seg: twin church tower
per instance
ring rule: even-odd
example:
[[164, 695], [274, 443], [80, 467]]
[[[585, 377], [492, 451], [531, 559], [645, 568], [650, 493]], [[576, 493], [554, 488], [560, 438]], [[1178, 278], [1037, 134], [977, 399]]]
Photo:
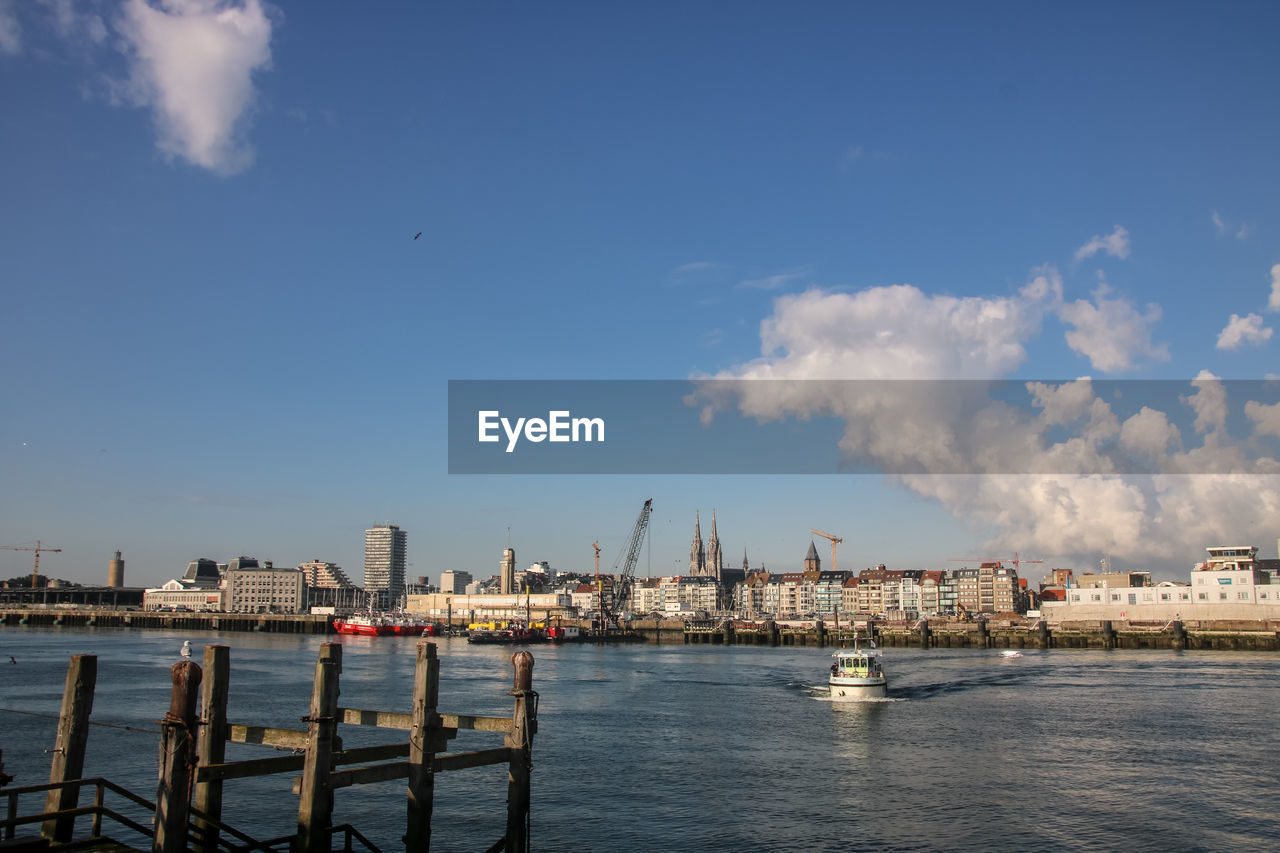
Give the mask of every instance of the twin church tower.
[[[715, 509], [713, 515], [710, 537], [704, 548], [700, 526], [700, 515], [695, 514], [695, 529], [690, 551], [689, 575], [696, 577], [714, 577], [723, 584], [726, 580], [724, 563], [716, 525]], [[746, 552], [744, 548], [741, 576], [745, 576], [748, 568]], [[736, 577], [739, 573], [735, 570], [731, 570]]]

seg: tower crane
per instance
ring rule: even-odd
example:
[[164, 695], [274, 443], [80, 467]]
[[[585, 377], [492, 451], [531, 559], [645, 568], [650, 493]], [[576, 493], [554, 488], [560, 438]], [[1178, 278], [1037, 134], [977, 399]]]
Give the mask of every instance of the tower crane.
[[831, 571], [837, 571], [837, 544], [844, 542], [843, 538], [826, 533], [816, 529], [811, 529], [811, 533], [830, 540], [832, 552], [832, 558]]
[[1012, 560], [1003, 560], [1000, 558], [948, 558], [948, 561], [959, 562], [1010, 562], [1013, 566], [1016, 573], [1020, 564], [1036, 564], [1043, 563], [1043, 560], [1026, 560], [1020, 559], [1016, 550]]
[[[652, 499], [647, 499], [644, 504], [634, 526], [612, 602], [609, 606], [605, 606], [602, 588], [597, 580], [600, 596], [600, 626], [603, 631], [611, 626], [620, 626], [620, 618], [624, 605], [629, 603], [636, 564], [652, 511]], [[596, 550], [596, 568], [598, 576], [599, 545], [593, 545]]]
[[40, 540], [37, 540], [36, 546], [0, 546], [0, 549], [20, 551], [34, 551], [34, 564], [31, 579], [31, 586], [34, 590], [37, 584], [39, 558], [40, 552], [61, 552], [61, 548], [53, 548], [43, 547]]

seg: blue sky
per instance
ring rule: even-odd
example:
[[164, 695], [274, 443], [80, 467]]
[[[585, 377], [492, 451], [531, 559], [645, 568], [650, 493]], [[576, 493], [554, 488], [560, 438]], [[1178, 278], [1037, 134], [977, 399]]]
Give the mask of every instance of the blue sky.
[[[448, 379], [678, 379], [695, 376], [807, 378], [1259, 379], [1276, 373], [1280, 300], [1279, 11], [1274, 4], [1036, 4], [423, 4], [174, 0], [0, 0], [0, 317], [0, 544], [48, 543], [65, 549], [41, 561], [51, 575], [96, 582], [119, 547], [132, 585], [163, 582], [197, 556], [335, 560], [359, 578], [365, 527], [389, 520], [409, 530], [410, 574], [495, 571], [508, 530], [519, 560], [588, 569], [593, 539], [617, 552], [646, 497], [655, 499], [652, 545], [639, 570], [666, 574], [686, 562], [694, 511], [716, 508], [727, 555], [783, 570], [800, 564], [813, 526], [845, 536], [840, 566], [942, 567], [953, 556], [1028, 555], [1082, 570], [1108, 550], [1119, 562], [1181, 579], [1204, 546], [1231, 538], [1275, 552], [1280, 491], [1275, 473], [1229, 481], [924, 484], [876, 476], [448, 476], [445, 458]], [[0, 577], [29, 571], [29, 552], [0, 551]], [[1218, 444], [1209, 428], [1181, 438], [1181, 450]], [[1274, 434], [1276, 410], [1256, 409], [1258, 434]]]

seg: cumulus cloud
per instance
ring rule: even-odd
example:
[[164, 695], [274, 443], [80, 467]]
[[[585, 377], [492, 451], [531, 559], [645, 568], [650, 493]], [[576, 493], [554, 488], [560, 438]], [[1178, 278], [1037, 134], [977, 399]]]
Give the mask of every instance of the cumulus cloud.
[[989, 298], [930, 295], [907, 284], [874, 287], [853, 293], [834, 293], [815, 288], [777, 298], [773, 313], [761, 323], [762, 357], [733, 372], [733, 378], [830, 379], [991, 378], [1007, 374], [1027, 357], [1023, 344], [1039, 330], [1043, 317], [1061, 297], [1062, 282], [1056, 271], [1046, 267], [1014, 296]]
[[1170, 357], [1167, 345], [1152, 343], [1152, 326], [1161, 319], [1161, 309], [1155, 304], [1148, 305], [1145, 312], [1139, 312], [1132, 302], [1123, 298], [1108, 298], [1109, 289], [1104, 282], [1095, 289], [1092, 302], [1081, 300], [1061, 305], [1058, 312], [1062, 320], [1074, 328], [1065, 335], [1071, 349], [1089, 359], [1094, 368], [1107, 372], [1130, 369], [1141, 359], [1167, 361]]
[[1266, 435], [1280, 437], [1280, 403], [1269, 405], [1262, 404], [1255, 401], [1248, 401], [1245, 406], [1245, 414], [1254, 424], [1254, 432], [1258, 435]]
[[1095, 235], [1075, 252], [1075, 260], [1080, 261], [1092, 257], [1100, 251], [1121, 259], [1127, 258], [1130, 253], [1130, 240], [1128, 231], [1120, 225], [1116, 225], [1111, 235]]
[[246, 168], [253, 162], [253, 151], [246, 139], [247, 118], [255, 98], [253, 73], [270, 67], [272, 23], [261, 0], [162, 0], [158, 8], [146, 0], [126, 0], [117, 26], [126, 43], [130, 67], [128, 93], [135, 103], [152, 109], [159, 136], [157, 145], [163, 151], [220, 174], [233, 174]]
[[1270, 271], [1271, 275], [1271, 289], [1269, 297], [1268, 306], [1269, 310], [1274, 311], [1280, 311], [1280, 263], [1272, 267]]
[[[855, 470], [879, 470], [892, 482], [986, 531], [988, 548], [1035, 550], [1046, 558], [1092, 562], [1103, 552], [1146, 568], [1158, 563], [1189, 565], [1208, 543], [1252, 535], [1270, 526], [1280, 509], [1280, 463], [1255, 448], [1247, 453], [1227, 432], [1231, 402], [1226, 384], [1205, 370], [1192, 381], [1187, 394], [1147, 405], [1153, 389], [1140, 382], [1123, 417], [1115, 410], [1128, 395], [1104, 394], [1090, 378], [1061, 382], [992, 383], [980, 381], [1008, 376], [1025, 364], [1027, 344], [1039, 333], [1043, 317], [1062, 308], [1080, 330], [1140, 338], [1140, 346], [1110, 354], [1098, 344], [1074, 343], [1107, 367], [1131, 363], [1133, 353], [1160, 354], [1147, 333], [1159, 312], [1140, 314], [1128, 304], [1095, 294], [1095, 302], [1061, 306], [1062, 284], [1055, 271], [1045, 267], [1014, 296], [965, 298], [927, 294], [909, 284], [874, 288], [847, 294], [812, 290], [780, 297], [761, 326], [762, 356], [716, 374], [714, 387], [702, 398], [704, 424], [729, 407], [758, 420], [835, 416], [843, 425], [838, 449]], [[1259, 436], [1280, 428], [1280, 409], [1251, 400], [1244, 406]], [[837, 379], [909, 379], [914, 381], [812, 381]]]
[[21, 28], [19, 23], [11, 0], [0, 0], [0, 54], [16, 55], [22, 52]]
[[1261, 345], [1271, 338], [1273, 330], [1262, 325], [1261, 315], [1250, 313], [1245, 318], [1233, 313], [1230, 317], [1228, 324], [1219, 335], [1216, 344], [1217, 348], [1227, 350], [1234, 350], [1245, 344]]

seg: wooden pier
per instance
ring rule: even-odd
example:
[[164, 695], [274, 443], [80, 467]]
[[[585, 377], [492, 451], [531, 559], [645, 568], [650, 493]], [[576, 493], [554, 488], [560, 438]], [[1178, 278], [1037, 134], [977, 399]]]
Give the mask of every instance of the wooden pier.
[[[153, 853], [212, 852], [226, 849], [313, 853], [339, 848], [350, 852], [356, 843], [375, 853], [381, 852], [353, 826], [332, 824], [335, 791], [346, 786], [407, 780], [405, 850], [429, 851], [436, 774], [494, 764], [508, 766], [508, 804], [505, 834], [494, 843], [480, 840], [486, 851], [528, 851], [532, 745], [537, 729], [538, 694], [532, 688], [533, 655], [526, 651], [514, 653], [514, 706], [511, 718], [439, 713], [438, 707], [440, 663], [433, 643], [421, 642], [417, 647], [411, 709], [408, 713], [338, 706], [342, 645], [326, 643], [320, 649], [305, 730], [231, 724], [226, 716], [231, 649], [220, 645], [206, 646], [202, 666], [183, 660], [172, 667], [171, 703], [161, 723], [158, 788], [153, 802], [100, 777], [81, 778], [97, 673], [96, 656], [73, 655], [68, 669], [49, 784], [0, 789], [8, 805], [0, 825], [3, 849], [46, 849], [97, 842], [105, 849], [130, 850], [103, 835], [103, 818], [146, 839]], [[233, 779], [296, 772], [291, 789], [299, 798], [296, 834], [262, 841], [222, 821], [223, 785]], [[344, 750], [339, 725], [361, 725], [405, 731], [408, 740]], [[232, 762], [223, 760], [227, 741], [298, 750], [300, 754]], [[460, 730], [503, 734], [503, 746], [467, 752], [445, 752]], [[146, 827], [105, 803], [108, 792], [154, 813], [153, 827]], [[44, 799], [40, 810], [22, 813], [20, 800]], [[77, 818], [88, 817], [88, 836], [76, 838]], [[39, 836], [16, 836], [18, 828], [39, 824]], [[92, 805], [80, 805], [81, 794], [93, 791]]]

